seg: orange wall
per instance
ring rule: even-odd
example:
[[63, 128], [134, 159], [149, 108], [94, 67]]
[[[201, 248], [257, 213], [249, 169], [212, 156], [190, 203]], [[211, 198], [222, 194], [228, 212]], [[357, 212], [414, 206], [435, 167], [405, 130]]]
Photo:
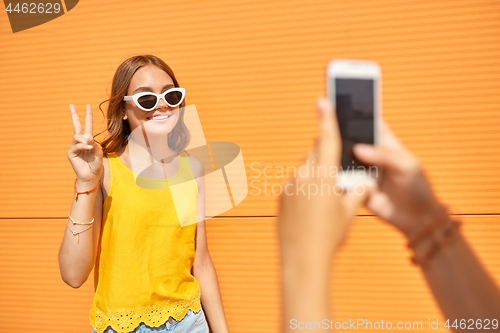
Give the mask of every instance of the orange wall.
[[[149, 52], [163, 58], [174, 70], [182, 86], [187, 89], [187, 103], [196, 105], [208, 141], [229, 141], [241, 145], [249, 182], [262, 190], [263, 181], [273, 184], [284, 180], [277, 177], [256, 177], [265, 166], [294, 166], [312, 144], [316, 129], [315, 98], [325, 93], [324, 67], [331, 58], [360, 58], [378, 61], [383, 71], [383, 116], [398, 136], [423, 162], [438, 194], [465, 223], [464, 231], [496, 280], [500, 282], [500, 181], [500, 1], [431, 1], [209, 1], [109, 1], [83, 0], [70, 12], [41, 26], [12, 34], [5, 11], [0, 12], [0, 266], [0, 332], [90, 332], [88, 318], [93, 292], [93, 276], [77, 291], [64, 284], [59, 276], [57, 256], [72, 198], [74, 175], [66, 155], [73, 134], [68, 104], [74, 103], [82, 118], [86, 102], [93, 105], [96, 131], [103, 128], [103, 118], [97, 107], [106, 98], [114, 70], [126, 57]], [[209, 246], [218, 274], [231, 332], [278, 332], [279, 306], [277, 246], [274, 231], [277, 198], [250, 188], [248, 196], [239, 206], [208, 222]], [[347, 243], [337, 259], [332, 292], [336, 298], [335, 315], [338, 320], [363, 318], [375, 321], [408, 321], [442, 319], [418, 269], [410, 265], [401, 235], [361, 210]]]

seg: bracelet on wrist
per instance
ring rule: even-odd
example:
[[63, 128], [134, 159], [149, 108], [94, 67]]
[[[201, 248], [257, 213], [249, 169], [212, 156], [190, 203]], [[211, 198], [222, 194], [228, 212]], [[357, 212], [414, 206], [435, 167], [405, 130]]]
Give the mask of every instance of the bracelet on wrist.
[[424, 256], [420, 257], [413, 256], [411, 260], [414, 264], [418, 265], [423, 266], [427, 263], [443, 248], [449, 244], [459, 236], [459, 231], [461, 223], [458, 221], [452, 221], [444, 230], [440, 239], [436, 239], [435, 237], [432, 237], [432, 243], [431, 247]]
[[75, 225], [88, 225], [90, 226], [85, 229], [80, 231], [74, 231], [70, 229], [68, 225], [67, 226], [68, 230], [75, 236], [77, 237], [77, 243], [79, 243], [79, 234], [84, 232], [88, 230], [92, 227], [94, 221], [94, 217], [91, 222], [78, 222], [74, 221], [72, 217], [71, 218], [70, 213], [68, 213], [68, 220], [71, 220], [74, 226]]
[[72, 221], [73, 225], [90, 225], [94, 222], [94, 218], [93, 217], [92, 221], [88, 222], [78, 222], [74, 221], [72, 217], [71, 218], [70, 213], [68, 213], [68, 219]]
[[416, 244], [420, 243], [420, 241], [434, 231], [441, 223], [445, 222], [448, 218], [448, 207], [443, 205], [442, 205], [434, 215], [429, 223], [421, 230], [409, 239], [407, 246], [410, 248], [414, 248]]
[[[424, 239], [430, 238], [431, 244], [425, 255], [418, 257], [415, 255], [411, 258], [412, 262], [417, 265], [423, 266], [431, 260], [439, 251], [441, 249], [452, 242], [459, 234], [460, 222], [456, 221], [451, 221], [448, 214], [448, 209], [446, 206], [442, 206], [432, 219], [431, 222], [413, 237], [408, 242], [407, 247], [414, 250]], [[440, 229], [439, 235], [435, 234], [438, 229]], [[446, 223], [446, 225], [442, 228], [439, 227]]]
[[77, 238], [77, 243], [79, 243], [79, 234], [84, 232], [88, 230], [93, 226], [91, 224], [89, 227], [83, 230], [78, 232], [76, 231], [71, 230], [69, 227], [70, 226], [67, 226], [68, 230], [74, 235], [72, 236], [76, 236]]
[[84, 194], [89, 193], [93, 191], [98, 187], [100, 183], [100, 178], [96, 186], [90, 190], [81, 192], [78, 192], [76, 188], [77, 179], [75, 179], [74, 187], [75, 195], [75, 200], [78, 200], [78, 194]]

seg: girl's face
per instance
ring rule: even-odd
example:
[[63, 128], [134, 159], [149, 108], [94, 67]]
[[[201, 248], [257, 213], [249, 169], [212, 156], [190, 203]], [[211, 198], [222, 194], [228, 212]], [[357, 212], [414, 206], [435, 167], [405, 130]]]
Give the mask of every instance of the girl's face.
[[[169, 107], [162, 98], [156, 107], [151, 111], [144, 111], [137, 107], [134, 101], [125, 101], [125, 115], [122, 119], [127, 119], [132, 132], [141, 125], [145, 126], [147, 133], [156, 134], [169, 134], [175, 126], [179, 118], [179, 107]], [[127, 96], [131, 96], [137, 93], [146, 91], [161, 94], [167, 90], [175, 87], [173, 80], [167, 73], [158, 67], [153, 65], [148, 65], [139, 69], [133, 76], [127, 92]], [[155, 119], [155, 117], [160, 116], [170, 116], [166, 119]]]

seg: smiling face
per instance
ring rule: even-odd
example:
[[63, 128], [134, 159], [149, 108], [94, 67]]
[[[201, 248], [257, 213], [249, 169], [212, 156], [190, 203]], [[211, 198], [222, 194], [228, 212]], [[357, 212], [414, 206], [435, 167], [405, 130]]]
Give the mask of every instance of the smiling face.
[[[131, 132], [143, 124], [148, 133], [155, 134], [166, 134], [170, 133], [177, 123], [179, 116], [179, 107], [169, 107], [162, 98], [152, 111], [143, 111], [132, 101], [125, 101], [125, 115], [122, 119], [127, 119], [130, 126]], [[161, 94], [167, 90], [175, 87], [173, 80], [165, 71], [154, 65], [149, 65], [139, 68], [132, 78], [127, 93], [128, 97], [140, 92], [152, 92], [157, 94]]]

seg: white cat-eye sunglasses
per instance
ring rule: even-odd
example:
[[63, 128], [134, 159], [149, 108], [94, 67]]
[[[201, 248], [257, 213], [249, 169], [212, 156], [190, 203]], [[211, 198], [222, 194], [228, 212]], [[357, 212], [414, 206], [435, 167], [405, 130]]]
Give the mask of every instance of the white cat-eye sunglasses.
[[132, 100], [141, 110], [146, 111], [150, 111], [154, 110], [157, 106], [161, 97], [165, 101], [167, 105], [171, 107], [175, 107], [181, 104], [184, 99], [185, 95], [185, 88], [176, 87], [168, 90], [161, 94], [157, 94], [152, 92], [142, 92], [135, 94], [131, 96], [124, 96], [124, 101], [128, 101]]

